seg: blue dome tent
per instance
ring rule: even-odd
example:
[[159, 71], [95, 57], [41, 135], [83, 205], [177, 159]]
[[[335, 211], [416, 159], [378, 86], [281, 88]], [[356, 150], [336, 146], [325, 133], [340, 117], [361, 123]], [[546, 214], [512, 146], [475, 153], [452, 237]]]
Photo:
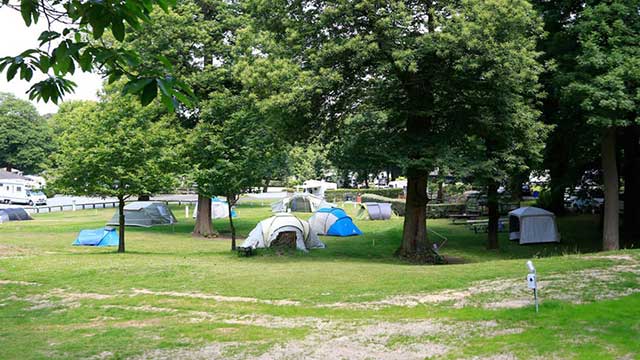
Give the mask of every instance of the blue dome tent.
[[85, 230], [81, 230], [78, 236], [72, 245], [76, 246], [118, 246], [119, 240], [118, 234], [114, 228], [101, 228], [103, 229]]
[[309, 222], [313, 230], [319, 234], [324, 235], [345, 237], [346, 236], [362, 235], [362, 233], [353, 222], [351, 218], [347, 215], [343, 209], [337, 208], [322, 208], [317, 211], [314, 214], [309, 220]]

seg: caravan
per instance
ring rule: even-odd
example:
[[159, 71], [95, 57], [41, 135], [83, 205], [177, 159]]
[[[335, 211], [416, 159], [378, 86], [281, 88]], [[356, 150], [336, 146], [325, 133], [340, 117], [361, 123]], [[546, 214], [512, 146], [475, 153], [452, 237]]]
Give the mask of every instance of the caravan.
[[10, 203], [25, 204], [30, 206], [39, 205], [47, 205], [47, 198], [45, 194], [40, 191], [29, 189], [27, 184], [20, 180], [0, 180], [0, 202], [8, 204]]

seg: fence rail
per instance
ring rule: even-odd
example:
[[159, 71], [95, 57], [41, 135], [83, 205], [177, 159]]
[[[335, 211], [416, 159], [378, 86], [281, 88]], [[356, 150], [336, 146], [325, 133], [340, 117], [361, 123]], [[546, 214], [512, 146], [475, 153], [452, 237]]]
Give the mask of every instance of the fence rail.
[[[91, 209], [95, 209], [116, 208], [118, 205], [118, 201], [102, 201], [104, 202], [99, 202], [76, 204], [50, 205], [40, 206], [24, 207], [24, 209], [31, 213], [50, 213], [54, 211], [73, 211]], [[167, 204], [175, 204], [179, 205], [188, 204], [195, 204], [197, 200], [152, 200], [155, 202], [161, 202]], [[128, 200], [126, 203], [137, 202], [134, 200]]]

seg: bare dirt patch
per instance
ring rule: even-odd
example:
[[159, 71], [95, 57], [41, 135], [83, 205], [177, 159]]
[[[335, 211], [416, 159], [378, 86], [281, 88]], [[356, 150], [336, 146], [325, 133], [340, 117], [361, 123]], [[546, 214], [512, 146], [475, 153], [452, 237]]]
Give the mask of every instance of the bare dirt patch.
[[36, 286], [40, 285], [40, 284], [33, 282], [22, 281], [8, 280], [0, 280], [0, 285], [15, 285], [32, 286]]
[[234, 302], [257, 303], [282, 306], [291, 306], [300, 305], [299, 301], [287, 300], [268, 300], [246, 297], [217, 295], [213, 294], [208, 294], [193, 292], [158, 291], [153, 291], [145, 289], [133, 289], [133, 294], [130, 296], [143, 295], [165, 296], [174, 297], [182, 297], [202, 299], [213, 300], [219, 302]]
[[[640, 292], [640, 262], [631, 256], [621, 255], [615, 259], [627, 262], [606, 268], [581, 270], [572, 273], [544, 274], [538, 274], [539, 280], [539, 294], [542, 301], [550, 299], [577, 303], [616, 298]], [[414, 307], [419, 305], [445, 303], [450, 302], [454, 308], [460, 308], [466, 306], [479, 306], [487, 308], [517, 308], [533, 305], [531, 290], [527, 288], [524, 278], [520, 279], [505, 279], [478, 281], [465, 289], [446, 290], [434, 293], [413, 294], [392, 296], [378, 301], [362, 302], [345, 302], [316, 305], [320, 307], [376, 309], [392, 306]], [[612, 259], [614, 255], [605, 257]], [[636, 284], [630, 286], [630, 282]]]
[[0, 259], [3, 258], [11, 258], [23, 256], [31, 254], [31, 250], [24, 248], [4, 244], [0, 244]]

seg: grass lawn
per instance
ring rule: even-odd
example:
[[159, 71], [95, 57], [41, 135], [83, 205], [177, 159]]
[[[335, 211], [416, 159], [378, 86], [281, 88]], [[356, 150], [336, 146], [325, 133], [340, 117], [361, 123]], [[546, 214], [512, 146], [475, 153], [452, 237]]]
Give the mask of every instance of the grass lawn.
[[[402, 263], [392, 256], [401, 238], [402, 218], [379, 222], [356, 221], [366, 235], [348, 238], [323, 237], [327, 249], [281, 254], [265, 250], [250, 258], [240, 258], [229, 252], [228, 223], [216, 220], [215, 226], [222, 233], [222, 239], [195, 239], [190, 236], [193, 220], [184, 218], [184, 208], [173, 207], [180, 222], [177, 226], [146, 229], [127, 228], [127, 254], [116, 254], [114, 248], [71, 247], [79, 229], [102, 228], [114, 210], [94, 210], [36, 215], [35, 221], [0, 224], [0, 359], [79, 358], [105, 359], [114, 358], [166, 359], [183, 358], [208, 359], [216, 358], [313, 359], [535, 358], [603, 359], [640, 358], [640, 250], [596, 254], [598, 238], [597, 219], [589, 215], [559, 219], [563, 245], [518, 246], [501, 235], [501, 251], [489, 252], [484, 249], [486, 234], [477, 234], [445, 220], [430, 220], [430, 228], [449, 239], [443, 253], [465, 263], [455, 265], [419, 266]], [[246, 204], [238, 208], [237, 229], [243, 238], [259, 220], [271, 215], [268, 207]], [[542, 302], [539, 314], [534, 313], [531, 294], [524, 281], [526, 259], [533, 259], [538, 270]]]

